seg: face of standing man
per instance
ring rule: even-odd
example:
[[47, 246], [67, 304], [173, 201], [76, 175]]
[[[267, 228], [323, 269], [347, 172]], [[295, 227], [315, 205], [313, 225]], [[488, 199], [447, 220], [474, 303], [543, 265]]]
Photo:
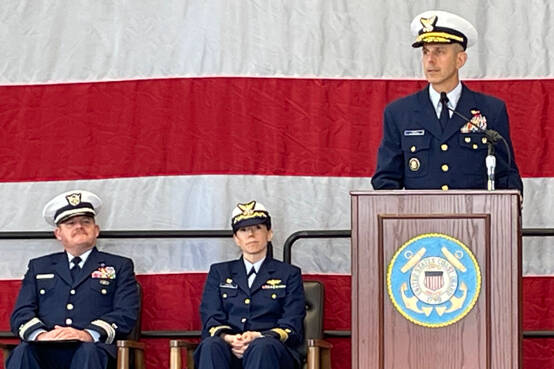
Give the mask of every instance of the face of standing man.
[[450, 44], [430, 43], [422, 45], [422, 65], [424, 74], [426, 79], [437, 92], [449, 92], [457, 86], [459, 82], [459, 70], [465, 63], [467, 59], [467, 55], [461, 45], [454, 43]]
[[416, 38], [412, 44], [413, 48], [422, 48], [422, 67], [425, 77], [436, 92], [450, 92], [459, 84], [459, 69], [463, 67], [467, 60], [466, 48], [474, 44], [477, 38], [477, 32], [473, 25], [463, 18], [455, 14], [438, 10], [430, 10], [420, 14], [413, 19], [410, 26], [412, 33]]

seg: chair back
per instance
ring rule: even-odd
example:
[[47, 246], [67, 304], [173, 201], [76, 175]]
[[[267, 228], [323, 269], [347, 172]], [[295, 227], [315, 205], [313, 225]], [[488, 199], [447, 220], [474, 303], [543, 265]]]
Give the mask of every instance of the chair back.
[[127, 337], [125, 339], [130, 340], [139, 341], [141, 333], [141, 324], [142, 302], [142, 288], [139, 282], [138, 281], [136, 282], [138, 297], [139, 298], [138, 313], [137, 320], [134, 327]]
[[[324, 287], [322, 283], [318, 281], [304, 281], [303, 284], [305, 296], [306, 310], [306, 315], [304, 321], [304, 336], [305, 340], [310, 339], [323, 339], [323, 318], [324, 296]], [[305, 343], [301, 349], [302, 354], [305, 358], [307, 349]]]

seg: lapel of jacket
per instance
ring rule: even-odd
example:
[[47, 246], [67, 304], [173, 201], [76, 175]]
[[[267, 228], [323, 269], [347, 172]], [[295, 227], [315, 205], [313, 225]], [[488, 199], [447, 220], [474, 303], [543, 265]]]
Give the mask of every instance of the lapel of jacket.
[[[470, 110], [476, 107], [476, 105], [474, 97], [474, 93], [469, 89], [462, 83], [462, 92], [459, 100], [455, 109], [458, 112], [462, 115], [471, 118], [471, 114]], [[463, 125], [468, 121], [455, 114], [454, 113], [449, 121], [446, 129], [442, 138], [445, 142], [447, 140], [456, 133], [460, 131]]]
[[101, 266], [105, 266], [104, 261], [100, 254], [94, 246], [91, 252], [86, 261], [77, 282], [72, 285], [76, 286], [80, 284], [91, 275], [93, 271], [97, 269]]
[[72, 278], [70, 273], [69, 264], [68, 258], [66, 252], [59, 253], [61, 254], [56, 255], [53, 261], [55, 271], [66, 284], [72, 285]]
[[246, 277], [246, 273], [244, 263], [242, 257], [241, 258], [232, 262], [229, 267], [232, 278], [238, 286], [244, 293], [248, 295], [250, 290], [248, 286], [248, 282]]
[[276, 264], [272, 258], [266, 257], [260, 268], [259, 272], [258, 272], [250, 290], [253, 293], [259, 289], [265, 284], [267, 280], [271, 279], [271, 277], [276, 270]]
[[414, 114], [417, 122], [432, 135], [440, 139], [442, 135], [442, 129], [440, 125], [439, 119], [437, 118], [435, 109], [433, 106], [429, 97], [429, 92], [430, 84], [427, 87], [417, 93], [417, 99], [418, 103], [414, 110]]

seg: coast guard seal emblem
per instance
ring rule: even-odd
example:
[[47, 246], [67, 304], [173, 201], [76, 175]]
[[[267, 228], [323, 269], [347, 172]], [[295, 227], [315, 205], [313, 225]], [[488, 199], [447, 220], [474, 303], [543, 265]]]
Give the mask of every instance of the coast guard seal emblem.
[[443, 234], [431, 233], [420, 235], [411, 239], [399, 248], [393, 257], [388, 267], [387, 276], [387, 286], [389, 295], [394, 306], [405, 318], [414, 323], [423, 326], [433, 328], [443, 327], [455, 323], [468, 314], [475, 304], [479, 295], [481, 286], [481, 275], [479, 266], [470, 249], [457, 239]]

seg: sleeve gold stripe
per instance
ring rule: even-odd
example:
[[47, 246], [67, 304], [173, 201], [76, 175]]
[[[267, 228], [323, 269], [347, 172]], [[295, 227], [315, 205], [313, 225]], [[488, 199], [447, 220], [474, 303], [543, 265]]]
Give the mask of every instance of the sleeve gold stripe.
[[219, 326], [215, 326], [210, 328], [209, 330], [210, 336], [214, 336], [217, 335], [217, 332], [222, 329], [231, 329], [231, 327], [227, 325], [223, 325]]
[[43, 324], [41, 320], [39, 318], [35, 317], [34, 317], [26, 323], [20, 326], [19, 331], [19, 335], [22, 340], [24, 340], [25, 334], [28, 329], [37, 324]]
[[286, 330], [279, 328], [274, 328], [270, 330], [280, 335], [280, 340], [281, 342], [285, 342], [288, 338], [288, 333]]
[[96, 320], [91, 322], [92, 325], [96, 325], [97, 326], [105, 331], [107, 335], [107, 337], [105, 341], [106, 344], [109, 344], [113, 343], [115, 336], [115, 329], [108, 323], [102, 320]]

